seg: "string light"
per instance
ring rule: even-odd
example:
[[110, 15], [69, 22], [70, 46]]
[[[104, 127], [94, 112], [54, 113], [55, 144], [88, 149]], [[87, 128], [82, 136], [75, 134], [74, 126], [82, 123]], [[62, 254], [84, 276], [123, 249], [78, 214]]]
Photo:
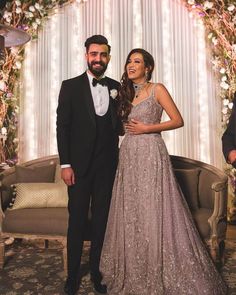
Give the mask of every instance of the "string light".
[[[21, 162], [21, 157], [25, 158], [26, 155], [28, 159], [33, 159], [37, 157], [36, 148], [35, 120], [35, 115], [34, 103], [32, 99], [35, 95], [34, 91], [35, 87], [34, 82], [32, 68], [33, 70], [33, 61], [35, 57], [32, 53], [33, 51], [32, 49], [33, 43], [31, 42], [26, 45], [25, 50], [25, 56], [23, 72], [24, 88], [24, 99], [21, 100], [21, 108], [24, 113], [24, 122], [31, 122], [27, 125], [26, 129], [23, 122], [20, 122], [20, 132], [26, 140], [23, 143], [21, 142], [19, 154], [19, 159]], [[27, 153], [27, 155], [24, 154]]]
[[209, 140], [209, 128], [206, 127], [209, 126], [209, 113], [207, 101], [208, 101], [207, 94], [208, 93], [207, 84], [208, 79], [206, 64], [207, 64], [206, 59], [205, 29], [204, 25], [201, 19], [196, 19], [195, 21], [197, 29], [198, 51], [197, 49], [198, 77], [198, 100], [199, 114], [201, 114], [201, 118], [199, 121], [199, 130], [200, 134], [199, 135], [200, 141], [199, 145], [200, 149], [200, 153], [199, 158], [204, 162], [210, 163], [210, 154], [205, 152], [209, 150], [210, 145]]
[[[50, 144], [50, 154], [55, 154], [57, 153], [56, 132], [56, 118], [55, 118], [57, 103], [58, 90], [59, 82], [59, 71], [58, 67], [59, 63], [59, 51], [55, 49], [59, 43], [58, 36], [60, 35], [56, 34], [49, 34], [52, 36], [51, 40], [50, 55], [51, 59], [50, 64], [51, 64], [50, 79], [51, 84], [49, 97], [51, 98], [50, 101]], [[59, 21], [58, 16], [59, 15], [55, 14], [51, 17], [50, 22], [50, 28], [51, 32], [55, 32], [58, 29], [59, 25]]]
[[135, 17], [134, 16], [133, 23], [133, 46], [134, 48], [138, 48], [142, 47], [142, 18], [141, 1], [139, 0], [133, 0], [133, 9]]
[[[111, 27], [111, 12], [111, 0], [108, 0], [104, 1], [104, 33], [107, 38], [108, 39], [111, 46], [111, 48], [113, 48], [112, 44]], [[112, 57], [109, 63], [109, 65], [107, 69], [106, 74], [108, 76], [112, 76]]]

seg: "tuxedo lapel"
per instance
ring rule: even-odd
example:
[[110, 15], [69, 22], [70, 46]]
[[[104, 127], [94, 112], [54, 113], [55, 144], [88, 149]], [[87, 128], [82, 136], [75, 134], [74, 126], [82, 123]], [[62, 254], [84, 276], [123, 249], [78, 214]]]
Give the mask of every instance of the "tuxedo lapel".
[[81, 89], [83, 89], [83, 96], [85, 100], [85, 104], [86, 103], [89, 115], [92, 120], [94, 124], [95, 125], [96, 125], [95, 118], [95, 110], [92, 95], [89, 82], [88, 77], [86, 73], [86, 72], [81, 76], [82, 80], [82, 85]]

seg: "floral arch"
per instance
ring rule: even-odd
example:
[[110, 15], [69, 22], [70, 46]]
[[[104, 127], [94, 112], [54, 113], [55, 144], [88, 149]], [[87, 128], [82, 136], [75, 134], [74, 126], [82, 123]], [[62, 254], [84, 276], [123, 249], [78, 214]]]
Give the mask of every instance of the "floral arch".
[[[232, 101], [233, 95], [236, 89], [236, 8], [233, 1], [227, 0], [222, 1], [180, 0], [188, 8], [190, 16], [199, 17], [204, 22], [206, 30], [206, 35], [212, 51], [212, 64], [218, 78], [220, 89], [220, 95], [222, 102], [222, 116], [223, 126], [226, 124], [232, 107]], [[17, 160], [18, 145], [17, 134], [17, 125], [19, 106], [19, 78], [21, 70], [21, 64], [24, 58], [24, 47], [5, 49], [6, 56], [0, 70], [0, 132], [1, 140], [5, 142], [4, 149], [0, 150], [0, 162], [7, 160], [10, 164], [14, 164]], [[43, 22], [49, 15], [55, 13], [56, 10], [62, 6], [75, 2], [82, 5], [86, 5], [87, 0], [58, 0], [37, 1], [31, 0], [14, 0], [16, 1], [7, 2], [6, 6], [2, 12], [2, 16], [1, 24], [10, 25], [24, 30], [31, 35], [33, 39], [37, 38], [37, 33]]]

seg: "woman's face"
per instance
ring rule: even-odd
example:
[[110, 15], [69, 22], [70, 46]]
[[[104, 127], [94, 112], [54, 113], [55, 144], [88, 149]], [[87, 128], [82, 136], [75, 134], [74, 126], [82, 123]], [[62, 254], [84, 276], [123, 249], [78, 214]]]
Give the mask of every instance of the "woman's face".
[[126, 66], [126, 69], [128, 77], [131, 80], [135, 83], [137, 84], [144, 83], [146, 80], [145, 74], [148, 69], [145, 65], [142, 54], [137, 52], [138, 53], [133, 53], [130, 57]]

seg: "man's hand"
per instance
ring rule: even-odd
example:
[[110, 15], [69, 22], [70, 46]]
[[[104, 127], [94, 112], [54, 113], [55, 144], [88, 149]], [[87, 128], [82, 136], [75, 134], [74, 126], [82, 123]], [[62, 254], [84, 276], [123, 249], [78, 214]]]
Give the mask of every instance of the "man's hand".
[[228, 155], [228, 162], [231, 164], [236, 161], [236, 150], [231, 150]]
[[74, 184], [75, 184], [75, 178], [73, 169], [70, 167], [66, 168], [62, 168], [61, 171], [61, 177], [65, 183], [66, 185], [70, 186]]

